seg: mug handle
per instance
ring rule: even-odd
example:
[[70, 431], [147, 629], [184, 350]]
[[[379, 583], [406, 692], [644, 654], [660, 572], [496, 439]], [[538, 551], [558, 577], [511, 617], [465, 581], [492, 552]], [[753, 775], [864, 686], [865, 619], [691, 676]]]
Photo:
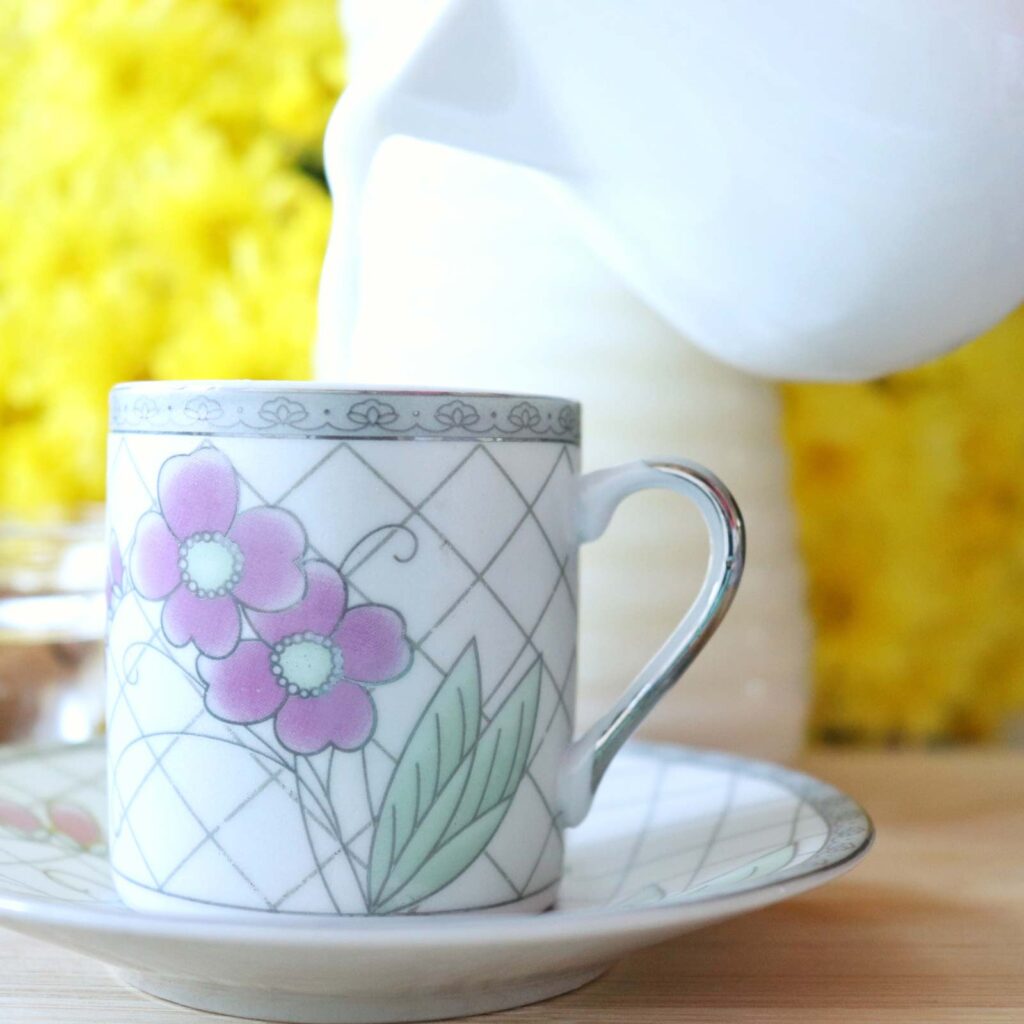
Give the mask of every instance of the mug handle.
[[580, 823], [587, 814], [597, 788], [613, 757], [658, 701], [675, 684], [698, 655], [721, 622], [734, 598], [744, 568], [745, 534], [741, 513], [730, 491], [715, 474], [698, 464], [682, 458], [633, 462], [587, 474], [581, 478], [578, 511], [579, 541], [583, 543], [597, 539], [606, 529], [616, 508], [627, 496], [645, 489], [665, 489], [684, 495], [698, 507], [709, 533], [710, 547], [707, 570], [698, 595], [678, 625], [609, 712], [570, 746], [561, 772], [559, 798], [562, 823], [572, 826]]

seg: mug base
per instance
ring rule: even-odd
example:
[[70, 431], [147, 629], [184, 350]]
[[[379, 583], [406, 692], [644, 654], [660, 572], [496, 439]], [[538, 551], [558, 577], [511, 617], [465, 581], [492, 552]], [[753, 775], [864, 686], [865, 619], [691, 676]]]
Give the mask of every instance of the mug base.
[[[127, 907], [139, 913], [195, 917], [221, 920], [240, 920], [252, 923], [281, 922], [324, 922], [332, 920], [384, 920], [391, 919], [408, 920], [410, 915], [374, 915], [356, 911], [339, 913], [329, 910], [299, 913], [229, 906], [212, 901], [162, 893], [130, 881], [121, 875], [114, 874], [114, 884], [120, 898]], [[542, 890], [515, 902], [505, 902], [474, 908], [456, 908], [431, 914], [421, 913], [417, 917], [446, 917], [457, 914], [470, 915], [538, 914], [551, 909], [556, 902], [559, 885], [556, 881]]]

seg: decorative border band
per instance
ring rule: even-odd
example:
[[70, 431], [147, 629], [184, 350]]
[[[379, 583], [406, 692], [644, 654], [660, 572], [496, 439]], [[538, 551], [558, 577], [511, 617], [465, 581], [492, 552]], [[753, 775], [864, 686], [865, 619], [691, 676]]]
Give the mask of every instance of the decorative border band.
[[149, 433], [276, 438], [314, 437], [331, 439], [488, 440], [551, 441], [578, 445], [580, 440], [580, 408], [577, 402], [551, 397], [498, 394], [283, 387], [146, 383], [118, 385], [111, 391], [109, 425], [112, 433]]

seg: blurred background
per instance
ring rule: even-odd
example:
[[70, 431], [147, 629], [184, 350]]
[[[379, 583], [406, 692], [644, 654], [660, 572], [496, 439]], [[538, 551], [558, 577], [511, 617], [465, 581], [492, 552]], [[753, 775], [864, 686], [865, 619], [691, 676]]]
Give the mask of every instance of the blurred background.
[[[769, 384], [713, 364], [640, 304], [578, 240], [531, 176], [406, 143], [385, 154], [367, 204], [363, 312], [345, 363], [355, 378], [489, 386], [492, 372], [508, 387], [579, 394], [588, 407], [588, 463], [675, 449], [710, 463], [734, 484], [751, 524], [752, 561], [743, 602], [688, 692], [655, 726], [658, 733], [788, 758], [802, 742], [913, 744], [1024, 741], [1024, 409], [1023, 314], [1015, 313], [975, 343], [923, 368], [858, 384]], [[305, 378], [313, 375], [318, 283], [332, 217], [321, 152], [325, 126], [350, 69], [384, 59], [379, 38], [402, 33], [355, 0], [340, 15], [333, 0], [5, 0], [0, 18], [0, 739], [84, 738], [97, 729], [102, 710], [100, 640], [105, 622], [103, 584], [119, 586], [119, 555], [111, 559], [101, 531], [107, 391], [116, 381], [152, 378]], [[602, 706], [663, 633], [697, 578], [663, 569], [658, 547], [628, 540], [628, 517], [585, 573], [584, 588], [595, 610], [584, 624], [583, 694]], [[478, 355], [485, 331], [524, 336], [508, 365]], [[638, 560], [654, 581], [643, 593], [612, 599], [617, 574], [639, 573]], [[649, 506], [635, 513], [660, 516], [654, 532], [667, 533], [675, 509]], [[334, 361], [321, 355], [317, 367], [330, 377]]]

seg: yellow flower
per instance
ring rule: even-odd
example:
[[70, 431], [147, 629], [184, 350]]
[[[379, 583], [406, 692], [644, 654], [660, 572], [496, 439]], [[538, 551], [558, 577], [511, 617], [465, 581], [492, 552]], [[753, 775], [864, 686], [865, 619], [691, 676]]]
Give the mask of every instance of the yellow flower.
[[1024, 637], [1020, 628], [1024, 587], [1024, 401], [1024, 368], [1020, 356], [1024, 324], [1024, 309], [968, 347], [925, 368], [867, 384], [786, 387], [785, 413], [803, 547], [809, 569], [812, 610], [818, 627], [816, 725], [819, 735], [880, 741], [984, 738], [995, 734], [1009, 715], [1024, 713]]
[[342, 84], [342, 53], [335, 0], [12, 0], [0, 5], [0, 402], [0, 508], [23, 513], [102, 497], [106, 391], [117, 380], [153, 377], [303, 377], [309, 374], [318, 276], [329, 223], [329, 199], [323, 184], [306, 170], [317, 165], [324, 125]]

